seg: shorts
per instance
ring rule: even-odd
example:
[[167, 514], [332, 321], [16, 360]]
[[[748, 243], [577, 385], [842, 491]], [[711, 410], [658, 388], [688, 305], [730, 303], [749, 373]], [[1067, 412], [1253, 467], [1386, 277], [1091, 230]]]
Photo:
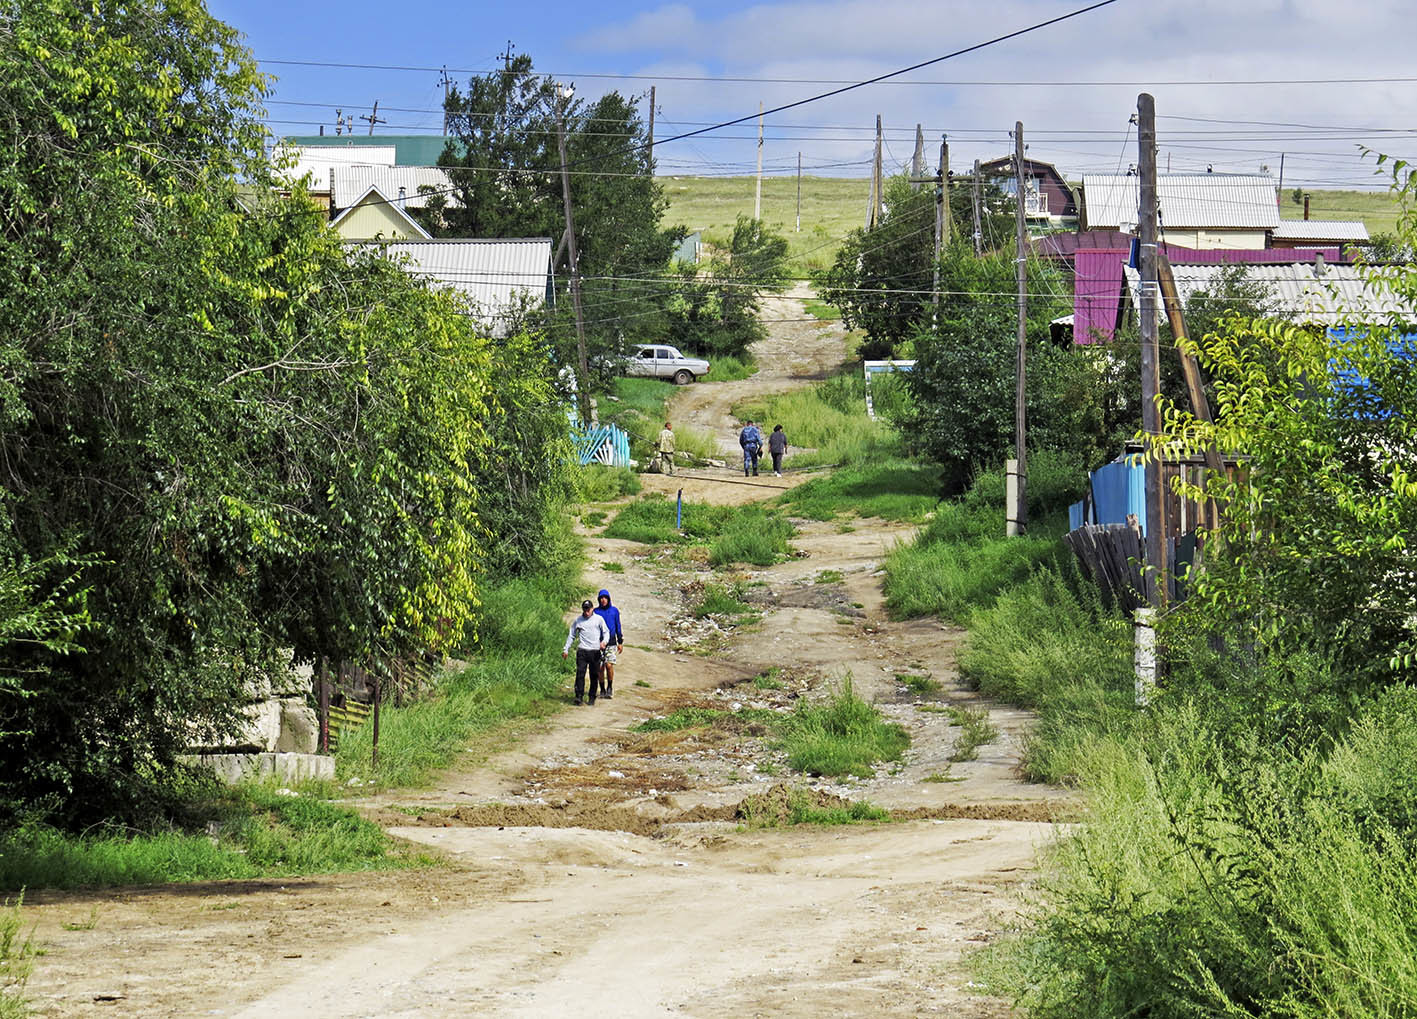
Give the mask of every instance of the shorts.
[[615, 644], [609, 644], [602, 652], [602, 660], [604, 664], [613, 665], [617, 663], [617, 648]]

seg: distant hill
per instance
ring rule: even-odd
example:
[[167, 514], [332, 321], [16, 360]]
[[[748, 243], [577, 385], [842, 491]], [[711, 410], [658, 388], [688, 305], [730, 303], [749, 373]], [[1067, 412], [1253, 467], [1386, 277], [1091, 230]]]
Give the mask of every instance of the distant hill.
[[[801, 232], [795, 232], [797, 181], [796, 177], [765, 177], [763, 181], [763, 219], [788, 237], [794, 269], [813, 269], [829, 265], [847, 232], [864, 224], [868, 201], [869, 181], [863, 178], [802, 177], [802, 211]], [[733, 177], [660, 176], [670, 205], [664, 221], [702, 232], [708, 244], [725, 244], [738, 214], [752, 216], [754, 201], [754, 177]], [[1365, 191], [1309, 190], [1311, 219], [1362, 220], [1371, 235], [1394, 232], [1400, 206], [1389, 192]], [[1302, 205], [1291, 201], [1292, 189], [1286, 189], [1279, 210], [1283, 219], [1303, 219]]]

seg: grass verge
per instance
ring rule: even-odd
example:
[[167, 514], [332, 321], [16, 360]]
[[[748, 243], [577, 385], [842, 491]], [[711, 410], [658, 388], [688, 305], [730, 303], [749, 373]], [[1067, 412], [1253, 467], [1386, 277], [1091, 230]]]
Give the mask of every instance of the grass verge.
[[0, 887], [4, 889], [99, 887], [377, 869], [427, 863], [427, 858], [399, 852], [380, 828], [349, 809], [318, 798], [260, 786], [213, 790], [206, 799], [189, 804], [189, 814], [168, 830], [147, 832], [99, 828], [78, 836], [37, 824], [24, 825], [0, 837]]
[[788, 540], [794, 532], [792, 525], [780, 513], [757, 506], [731, 507], [685, 502], [683, 508], [682, 531], [675, 528], [676, 504], [664, 496], [652, 493], [622, 508], [605, 532], [605, 536], [650, 544], [689, 543], [708, 545], [711, 564], [722, 565], [737, 562], [767, 565], [780, 561], [789, 554]]
[[890, 812], [865, 801], [843, 802], [834, 797], [813, 796], [803, 789], [793, 789], [782, 795], [775, 790], [769, 793], [745, 798], [739, 806], [739, 817], [745, 828], [754, 829], [806, 825], [834, 826], [890, 820]]
[[8, 899], [0, 909], [0, 1019], [22, 1019], [30, 1013], [24, 991], [32, 970], [32, 961], [36, 951], [31, 933], [25, 933], [22, 911], [23, 897], [23, 893], [12, 903]]

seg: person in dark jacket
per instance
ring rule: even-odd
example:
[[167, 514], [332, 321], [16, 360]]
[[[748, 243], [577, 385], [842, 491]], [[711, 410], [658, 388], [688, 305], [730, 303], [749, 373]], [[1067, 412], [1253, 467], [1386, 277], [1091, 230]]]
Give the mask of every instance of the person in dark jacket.
[[612, 605], [610, 592], [606, 589], [601, 589], [598, 595], [598, 604], [595, 611], [606, 623], [610, 638], [603, 654], [603, 667], [601, 673], [601, 695], [606, 699], [612, 699], [613, 683], [618, 654], [623, 652], [623, 636], [620, 610]]
[[758, 475], [758, 463], [762, 453], [763, 437], [761, 431], [753, 421], [749, 420], [740, 432], [739, 439], [743, 454], [744, 476]]
[[787, 440], [781, 424], [775, 426], [768, 440], [768, 450], [772, 458], [773, 468], [775, 476], [781, 477], [782, 462], [787, 446]]

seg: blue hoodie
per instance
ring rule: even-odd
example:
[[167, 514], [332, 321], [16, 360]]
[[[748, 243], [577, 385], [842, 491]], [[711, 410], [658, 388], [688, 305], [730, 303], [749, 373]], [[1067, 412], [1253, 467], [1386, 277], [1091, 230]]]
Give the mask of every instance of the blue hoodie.
[[603, 606], [599, 605], [599, 600], [594, 612], [603, 618], [609, 630], [614, 643], [620, 646], [624, 643], [619, 609], [610, 603], [610, 594], [608, 590], [603, 589], [598, 592], [598, 599], [602, 597], [606, 600], [607, 604]]

